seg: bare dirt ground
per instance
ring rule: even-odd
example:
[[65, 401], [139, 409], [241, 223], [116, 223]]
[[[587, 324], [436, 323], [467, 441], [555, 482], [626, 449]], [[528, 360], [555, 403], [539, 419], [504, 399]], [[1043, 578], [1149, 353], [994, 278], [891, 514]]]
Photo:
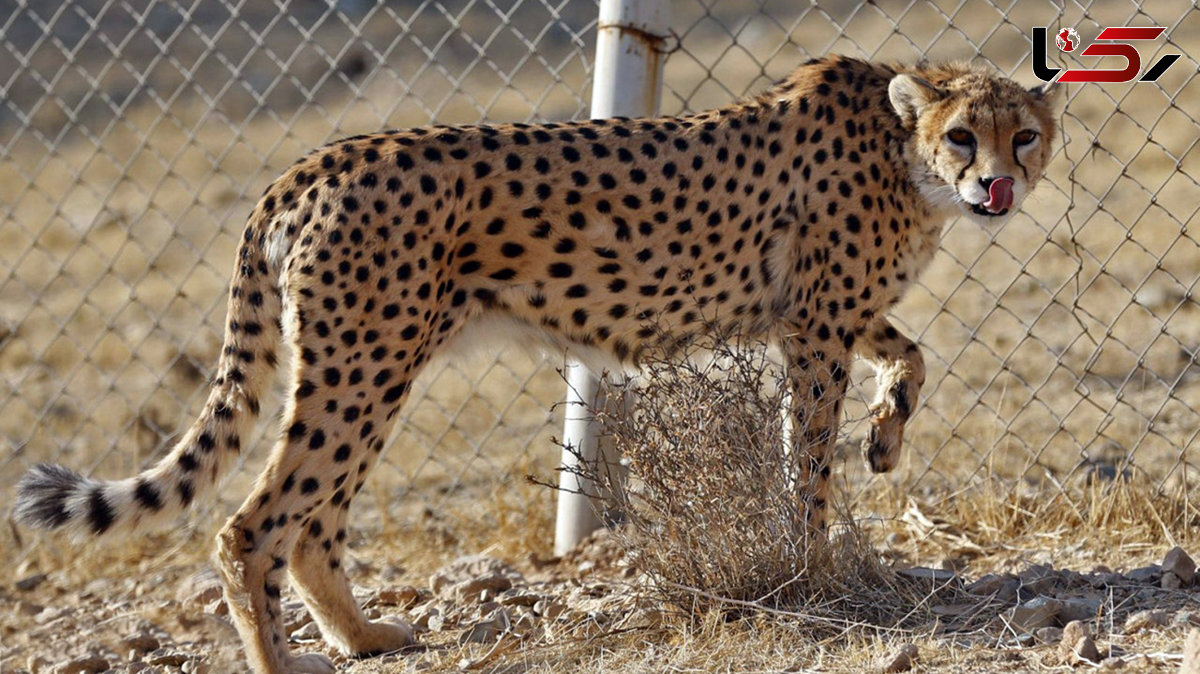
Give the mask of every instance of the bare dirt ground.
[[[552, 479], [562, 381], [551, 362], [514, 351], [430, 369], [355, 511], [350, 570], [370, 610], [425, 622], [421, 650], [360, 661], [339, 660], [346, 671], [874, 671], [904, 645], [916, 645], [918, 672], [1066, 671], [1056, 630], [1079, 617], [1093, 634], [1100, 668], [1175, 672], [1186, 627], [1200, 610], [1200, 590], [1175, 573], [1154, 569], [1175, 545], [1200, 558], [1195, 437], [1200, 424], [1200, 308], [1194, 298], [1200, 249], [1194, 234], [1197, 208], [1200, 16], [1191, 2], [1156, 0], [1137, 7], [1096, 2], [1087, 15], [1046, 16], [1045, 4], [1021, 1], [1001, 13], [985, 3], [834, 3], [803, 11], [791, 2], [765, 2], [776, 19], [754, 18], [737, 30], [738, 3], [673, 7], [682, 49], [668, 58], [664, 112], [703, 109], [760, 88], [812, 53], [835, 51], [901, 59], [981, 56], [1029, 84], [1027, 27], [1053, 21], [1078, 26], [1168, 25], [1171, 50], [1186, 54], [1160, 84], [1074, 87], [1063, 122], [1067, 140], [1044, 186], [1000, 232], [953, 224], [943, 252], [894, 315], [923, 345], [931, 369], [921, 409], [906, 433], [906, 458], [893, 476], [868, 476], [856, 455], [863, 407], [851, 406], [839, 468], [847, 510], [893, 569], [928, 567], [949, 572], [894, 576], [899, 598], [922, 589], [902, 624], [885, 624], [863, 615], [791, 608], [790, 613], [698, 614], [647, 602], [639, 574], [609, 542], [594, 542], [565, 560], [550, 560], [554, 494], [523, 482], [525, 473]], [[538, 58], [508, 72], [466, 66], [478, 53], [469, 45], [435, 47], [448, 18], [395, 47], [388, 40], [399, 29], [376, 16], [358, 35], [368, 43], [366, 71], [339, 50], [355, 31], [337, 23], [300, 54], [285, 87], [266, 88], [298, 39], [284, 27], [263, 37], [275, 55], [254, 54], [242, 74], [249, 86], [174, 89], [189, 68], [216, 81], [233, 75], [180, 46], [173, 62], [147, 62], [159, 96], [136, 98], [116, 115], [86, 92], [138, 89], [112, 68], [95, 82], [75, 71], [56, 80], [67, 100], [101, 109], [92, 116], [41, 105], [26, 126], [6, 124], [0, 175], [0, 497], [9, 502], [18, 476], [35, 461], [53, 460], [106, 477], [126, 476], [164, 452], [198, 404], [219, 344], [227, 273], [244, 216], [271, 177], [310, 147], [342, 135], [400, 125], [580, 116], [587, 69], [568, 57], [569, 34], [537, 42]], [[170, 533], [109, 548], [82, 547], [5, 526], [0, 535], [0, 671], [239, 672], [233, 637], [205, 571], [215, 524], [236, 505], [265, 452], [260, 449], [230, 483], [221, 502]], [[451, 560], [481, 553], [513, 568], [472, 596], [435, 592], [429, 578]], [[293, 647], [321, 650], [303, 611], [293, 608]], [[493, 55], [539, 39], [534, 24], [487, 45]], [[469, 14], [457, 25], [482, 45], [498, 19]], [[50, 73], [62, 59], [40, 48], [33, 63]], [[246, 47], [233, 31], [223, 34], [216, 51]], [[40, 96], [35, 77], [9, 90]], [[428, 52], [443, 66], [422, 68]]]
[[[405, 652], [354, 661], [328, 650], [300, 601], [284, 599], [292, 649], [326, 651], [346, 672], [446, 671], [538, 672], [685, 671], [881, 671], [906, 646], [916, 647], [916, 672], [1062, 671], [1076, 666], [1106, 671], [1175, 672], [1185, 631], [1200, 624], [1200, 595], [1191, 558], [1179, 550], [1168, 555], [1152, 521], [1172, 515], [1166, 502], [1152, 502], [1121, 486], [1096, 497], [1094, 513], [1106, 513], [1107, 521], [1077, 522], [1069, 512], [1017, 500], [974, 499], [997, 508], [981, 511], [969, 529], [951, 525], [947, 512], [927, 511], [911, 501], [903, 518], [873, 529], [879, 554], [892, 565], [889, 592], [909, 613], [899, 622], [872, 621], [872, 612], [836, 606], [847, 598], [813, 597], [810, 605], [771, 610], [690, 612], [685, 606], [663, 605], [613, 537], [602, 531], [559, 560], [512, 544], [514, 530], [452, 525], [433, 515], [382, 536], [354, 533], [348, 571], [370, 616], [400, 616], [416, 625], [421, 645]], [[204, 538], [182, 544], [177, 536], [159, 536], [118, 551], [92, 550], [61, 570], [24, 576], [0, 591], [1, 666], [5, 672], [238, 672], [242, 667], [216, 579], [203, 560]], [[530, 524], [548, 527], [548, 510], [541, 517], [508, 525], [527, 532]], [[501, 506], [526, 509], [525, 501], [502, 499]], [[914, 560], [931, 561], [941, 569], [914, 565]], [[464, 550], [478, 553], [447, 562]], [[1126, 543], [1109, 532], [1124, 529]], [[1018, 521], [1035, 515], [1042, 524]], [[1065, 627], [1071, 648], [1063, 646]]]

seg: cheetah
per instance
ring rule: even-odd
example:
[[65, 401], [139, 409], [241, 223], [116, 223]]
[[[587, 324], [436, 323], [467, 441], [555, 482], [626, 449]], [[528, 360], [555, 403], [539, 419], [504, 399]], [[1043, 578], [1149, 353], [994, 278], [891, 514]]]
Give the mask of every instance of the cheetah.
[[965, 64], [898, 66], [832, 56], [808, 62], [765, 93], [719, 109], [679, 117], [419, 128], [356, 136], [327, 145], [298, 161], [264, 191], [243, 232], [231, 281], [225, 337], [210, 395], [197, 420], [163, 460], [135, 477], [117, 481], [92, 480], [60, 466], [36, 465], [19, 483], [16, 516], [22, 524], [100, 537], [166, 523], [212, 492], [236, 462], [284, 343], [294, 354], [280, 438], [246, 502], [219, 532], [215, 559], [250, 668], [261, 673], [335, 671], [323, 654], [290, 654], [279, 601], [285, 571], [329, 644], [357, 656], [397, 650], [413, 642], [412, 629], [401, 621], [369, 621], [355, 601], [341, 563], [350, 504], [381, 454], [393, 422], [423, 366], [472, 334], [491, 339], [502, 330], [627, 368], [665, 340], [685, 341], [711, 329], [773, 342], [784, 356], [796, 450], [805, 452], [803, 489], [813, 527], [822, 526], [832, 450], [853, 353], [875, 365], [879, 384], [863, 454], [874, 472], [892, 469], [925, 374], [921, 352], [884, 317], [931, 259], [946, 221], [958, 215], [991, 227], [1008, 219], [1043, 175], [1056, 134], [1057, 87], [1028, 89], [979, 67]]

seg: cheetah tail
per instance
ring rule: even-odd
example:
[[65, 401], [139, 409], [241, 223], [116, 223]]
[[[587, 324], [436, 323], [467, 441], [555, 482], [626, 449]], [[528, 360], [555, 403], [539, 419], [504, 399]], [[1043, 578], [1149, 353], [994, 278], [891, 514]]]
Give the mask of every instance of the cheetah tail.
[[270, 383], [277, 361], [276, 351], [280, 342], [281, 297], [278, 270], [268, 257], [266, 230], [270, 218], [261, 201], [248, 223], [240, 247], [231, 285], [224, 342], [211, 392], [199, 416], [179, 442], [158, 463], [132, 478], [108, 481], [89, 478], [59, 465], [37, 464], [19, 481], [14, 515], [18, 523], [35, 528], [65, 530], [77, 538], [98, 537], [154, 529], [170, 523], [193, 504], [211, 495], [236, 462], [242, 441], [259, 411], [259, 397]]

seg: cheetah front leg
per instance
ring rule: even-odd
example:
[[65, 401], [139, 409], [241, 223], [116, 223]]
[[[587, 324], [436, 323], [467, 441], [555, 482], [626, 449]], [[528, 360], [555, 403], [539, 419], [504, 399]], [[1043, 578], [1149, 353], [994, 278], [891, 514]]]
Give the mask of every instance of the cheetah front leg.
[[916, 404], [920, 389], [925, 379], [925, 367], [923, 357], [917, 344], [902, 334], [885, 319], [878, 318], [857, 341], [857, 350], [876, 369], [877, 391], [870, 409], [872, 416], [869, 430], [862, 446], [865, 460], [873, 472], [880, 473], [892, 470], [898, 461], [901, 449], [904, 427]]
[[780, 346], [785, 356], [786, 382], [789, 392], [790, 429], [787, 434], [788, 450], [799, 478], [795, 486], [801, 498], [806, 502], [808, 523], [814, 531], [824, 531], [831, 470], [830, 464], [841, 417], [842, 404], [847, 384], [848, 353], [838, 344], [831, 342], [818, 346], [801, 337], [784, 336]]

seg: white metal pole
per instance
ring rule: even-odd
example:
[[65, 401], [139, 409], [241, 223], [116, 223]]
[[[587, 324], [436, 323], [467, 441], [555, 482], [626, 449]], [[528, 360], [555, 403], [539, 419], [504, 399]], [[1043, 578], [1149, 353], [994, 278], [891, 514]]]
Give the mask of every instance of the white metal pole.
[[[591, 111], [592, 118], [608, 118], [616, 116], [644, 117], [657, 115], [661, 92], [663, 55], [661, 44], [666, 35], [668, 0], [600, 0], [595, 72]], [[597, 403], [598, 382], [596, 376], [580, 363], [573, 360], [567, 364], [567, 390], [563, 437], [563, 449], [555, 533], [555, 554], [563, 555], [589, 533], [604, 524], [588, 495], [596, 493], [596, 486], [583, 480], [572, 470], [581, 460], [594, 461], [600, 456], [596, 429], [588, 410]]]

